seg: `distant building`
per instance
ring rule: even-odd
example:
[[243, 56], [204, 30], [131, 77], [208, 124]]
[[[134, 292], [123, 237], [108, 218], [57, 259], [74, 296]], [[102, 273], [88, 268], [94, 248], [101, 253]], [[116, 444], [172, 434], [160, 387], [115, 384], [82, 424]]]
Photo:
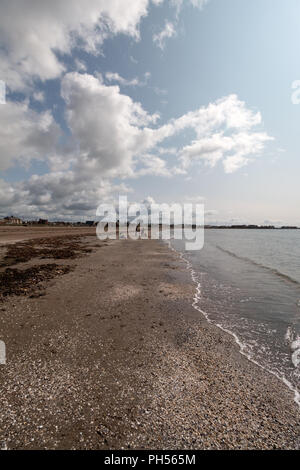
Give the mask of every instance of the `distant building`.
[[22, 225], [23, 223], [23, 221], [19, 218], [12, 216], [8, 217], [5, 217], [2, 222], [3, 223], [6, 225]]
[[43, 225], [48, 225], [48, 220], [44, 219], [39, 219], [38, 224]]

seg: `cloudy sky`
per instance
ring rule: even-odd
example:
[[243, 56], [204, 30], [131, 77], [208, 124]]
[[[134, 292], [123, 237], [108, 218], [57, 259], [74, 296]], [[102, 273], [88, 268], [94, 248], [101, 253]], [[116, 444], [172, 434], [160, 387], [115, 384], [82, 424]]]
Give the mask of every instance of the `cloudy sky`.
[[299, 159], [300, 103], [296, 80], [300, 80], [300, 0], [63, 0], [2, 0], [0, 4], [0, 80], [6, 84], [6, 102], [0, 105], [0, 216], [15, 214], [25, 218], [45, 217], [50, 219], [81, 220], [94, 218], [98, 203], [115, 201], [119, 194], [128, 196], [129, 201], [184, 202], [206, 201], [207, 223], [235, 222], [300, 224]]

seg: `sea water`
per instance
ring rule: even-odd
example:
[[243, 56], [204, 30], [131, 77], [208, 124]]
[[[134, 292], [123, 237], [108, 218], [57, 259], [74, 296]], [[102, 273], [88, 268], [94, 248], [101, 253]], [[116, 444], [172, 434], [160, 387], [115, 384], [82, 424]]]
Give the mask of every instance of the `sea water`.
[[296, 402], [300, 403], [300, 230], [279, 230], [207, 229], [205, 233], [204, 248], [200, 251], [185, 252], [185, 242], [180, 240], [172, 240], [171, 245], [185, 260], [195, 283], [196, 293], [194, 307], [212, 323], [233, 335], [240, 347], [242, 353], [254, 362], [280, 378], [294, 393]]

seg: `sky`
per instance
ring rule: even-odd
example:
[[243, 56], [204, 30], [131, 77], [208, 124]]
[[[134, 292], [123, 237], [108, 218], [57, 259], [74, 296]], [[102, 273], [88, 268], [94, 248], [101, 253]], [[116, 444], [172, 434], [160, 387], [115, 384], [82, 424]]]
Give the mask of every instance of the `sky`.
[[300, 92], [300, 0], [125, 0], [55, 0], [42, 2], [35, 0], [2, 0], [0, 6], [0, 107], [0, 216], [14, 215], [27, 219], [46, 218], [50, 220], [93, 220], [99, 203], [116, 202], [119, 195], [127, 195], [129, 202], [186, 203], [205, 203], [206, 223], [300, 224], [299, 157]]

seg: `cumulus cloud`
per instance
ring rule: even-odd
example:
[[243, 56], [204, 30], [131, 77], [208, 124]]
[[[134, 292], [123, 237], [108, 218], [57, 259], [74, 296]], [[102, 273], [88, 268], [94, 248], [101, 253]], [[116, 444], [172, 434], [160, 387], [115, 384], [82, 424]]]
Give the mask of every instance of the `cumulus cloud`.
[[[25, 90], [37, 78], [43, 80], [58, 78], [65, 71], [65, 66], [59, 59], [56, 53], [69, 54], [76, 45], [91, 53], [99, 53], [99, 47], [108, 36], [122, 33], [135, 38], [139, 37], [139, 24], [142, 18], [147, 15], [150, 0], [126, 0], [126, 9], [123, 1], [119, 0], [54, 0], [50, 2], [31, 0], [11, 0], [1, 2], [0, 11], [0, 39], [2, 47], [0, 53], [0, 66], [1, 78], [5, 80], [10, 89], [17, 90]], [[155, 4], [159, 4], [163, 0], [151, 0]]]
[[231, 173], [246, 165], [251, 157], [259, 155], [264, 148], [266, 143], [272, 139], [267, 133], [256, 129], [262, 122], [262, 118], [260, 113], [247, 109], [245, 103], [239, 100], [236, 95], [231, 95], [205, 107], [201, 108], [195, 112], [188, 113], [177, 120], [174, 124], [175, 128], [182, 130], [188, 127], [193, 128], [197, 138], [181, 149], [180, 153], [181, 169], [186, 170], [194, 161], [202, 161], [213, 168], [220, 161], [222, 161], [226, 173]]
[[70, 73], [65, 76], [62, 82], [62, 96], [66, 102], [67, 106], [66, 118], [74, 139], [78, 144], [80, 157], [75, 165], [82, 175], [98, 172], [106, 176], [129, 175], [132, 171], [133, 158], [139, 154], [144, 152], [150, 144], [146, 130], [149, 125], [155, 124], [159, 117], [158, 114], [149, 115], [142, 107], [140, 103], [134, 101], [128, 96], [121, 93], [118, 86], [106, 86], [99, 79], [87, 74]]
[[[67, 152], [52, 144], [60, 133], [49, 112], [39, 114], [29, 109], [27, 104], [9, 104], [1, 109], [3, 119], [4, 111], [12, 126], [3, 125], [0, 130], [3, 134], [1, 141], [2, 153], [7, 159], [6, 165], [16, 159], [31, 158], [48, 154], [47, 162], [50, 169], [48, 174], [32, 176], [29, 181], [19, 184], [17, 188], [3, 187], [11, 207], [17, 207], [25, 213], [40, 214], [53, 218], [63, 214], [70, 217], [84, 211], [93, 213], [100, 201], [112, 196], [113, 192], [130, 190], [127, 186], [114, 184], [114, 178], [133, 178], [151, 175], [166, 177], [187, 173], [192, 165], [202, 163], [213, 166], [221, 162], [228, 173], [238, 170], [261, 152], [270, 138], [261, 128], [262, 120], [260, 113], [252, 111], [233, 94], [159, 126], [159, 114], [149, 114], [140, 104], [121, 92], [118, 85], [106, 85], [102, 80], [91, 75], [74, 72], [65, 75], [62, 81], [61, 94], [66, 106], [65, 120], [69, 128], [71, 144]], [[176, 135], [180, 143], [180, 134], [189, 129], [195, 137], [185, 145], [168, 147], [163, 145], [166, 139]]]
[[5, 170], [16, 163], [27, 164], [33, 159], [40, 159], [45, 158], [54, 151], [60, 134], [59, 126], [55, 123], [52, 115], [49, 111], [38, 113], [29, 108], [29, 105], [27, 101], [19, 103], [15, 102], [7, 102], [7, 104], [0, 107], [0, 152], [1, 156], [0, 163], [0, 170]]
[[151, 154], [147, 154], [140, 157], [140, 162], [143, 166], [139, 169], [136, 169], [134, 175], [136, 177], [148, 175], [157, 176], [168, 177], [172, 176], [172, 172], [167, 166], [166, 161], [156, 155]]
[[[121, 33], [138, 40], [140, 20], [147, 15], [150, 4], [159, 4], [164, 0], [127, 0], [125, 9], [123, 0], [54, 0], [47, 2], [32, 0], [11, 0], [0, 3], [0, 76], [12, 91], [28, 92], [28, 99], [21, 102], [10, 102], [0, 107], [0, 170], [4, 170], [16, 164], [27, 165], [34, 159], [44, 159], [50, 171], [43, 175], [34, 175], [27, 181], [11, 184], [0, 179], [0, 210], [27, 217], [70, 218], [84, 213], [93, 215], [99, 202], [107, 200], [115, 193], [131, 191], [129, 187], [116, 181], [152, 175], [169, 178], [175, 175], [187, 175], [194, 164], [213, 167], [222, 163], [225, 173], [231, 173], [248, 164], [252, 158], [261, 154], [270, 138], [262, 129], [261, 113], [252, 111], [233, 94], [160, 125], [160, 114], [147, 112], [140, 103], [125, 94], [122, 87], [147, 86], [151, 75], [147, 72], [142, 79], [136, 78], [128, 79], [115, 72], [91, 75], [87, 74], [87, 65], [76, 57], [64, 62], [63, 57], [78, 48], [92, 54], [98, 54], [105, 39]], [[65, 105], [65, 122], [69, 132], [64, 134], [49, 111], [38, 112], [30, 108], [30, 99], [45, 106], [45, 92], [34, 88], [35, 80], [45, 80], [61, 78], [61, 96]], [[180, 12], [185, 4], [201, 9], [209, 0], [171, 0], [170, 5], [175, 8], [174, 19], [166, 21], [163, 30], [154, 35], [153, 40], [163, 50], [167, 40], [176, 35]], [[186, 129], [194, 134], [188, 142], [184, 136]], [[157, 95], [166, 94], [164, 90], [151, 87]], [[176, 135], [176, 144], [164, 141]], [[67, 63], [73, 64], [67, 71]], [[133, 63], [138, 62], [131, 57]]]
[[19, 199], [17, 193], [17, 192], [10, 184], [6, 182], [2, 179], [0, 179], [0, 214], [2, 209], [3, 211], [9, 207], [12, 207], [17, 203]]
[[[81, 209], [96, 208], [99, 202], [118, 190], [123, 192], [130, 190], [123, 184], [117, 185], [112, 182], [113, 177], [135, 177], [135, 167], [142, 164], [145, 169], [143, 174], [156, 173], [165, 173], [165, 163], [157, 158], [156, 163], [145, 155], [148, 148], [152, 148], [156, 139], [150, 136], [159, 117], [157, 114], [149, 115], [139, 103], [135, 102], [129, 97], [121, 93], [118, 86], [107, 86], [99, 79], [87, 74], [73, 73], [66, 74], [62, 82], [61, 94], [66, 104], [66, 121], [69, 127], [71, 145], [67, 152], [59, 153], [60, 147], [49, 137], [55, 137], [59, 130], [49, 112], [39, 114], [29, 109], [27, 104], [11, 104], [2, 107], [2, 116], [6, 121], [2, 128], [2, 149], [8, 161], [1, 160], [2, 165], [6, 167], [17, 159], [31, 158], [44, 155], [49, 151], [47, 161], [50, 172], [43, 175], [34, 175], [28, 180], [13, 187], [9, 185], [4, 189], [11, 198], [5, 200], [6, 205], [16, 214], [39, 214], [57, 219], [59, 214], [75, 214]], [[12, 139], [16, 132], [17, 139]], [[162, 168], [159, 172], [158, 165]]]
[[113, 195], [119, 193], [124, 194], [131, 191], [124, 183], [118, 184], [113, 184], [111, 180], [106, 180], [95, 175], [88, 183], [77, 174], [72, 171], [66, 172], [54, 172], [43, 175], [33, 175], [29, 180], [17, 183], [12, 185], [0, 179], [0, 215], [12, 214], [23, 217], [24, 219], [49, 218], [53, 220], [72, 220], [81, 216], [94, 218], [96, 209], [99, 203], [109, 201]]

